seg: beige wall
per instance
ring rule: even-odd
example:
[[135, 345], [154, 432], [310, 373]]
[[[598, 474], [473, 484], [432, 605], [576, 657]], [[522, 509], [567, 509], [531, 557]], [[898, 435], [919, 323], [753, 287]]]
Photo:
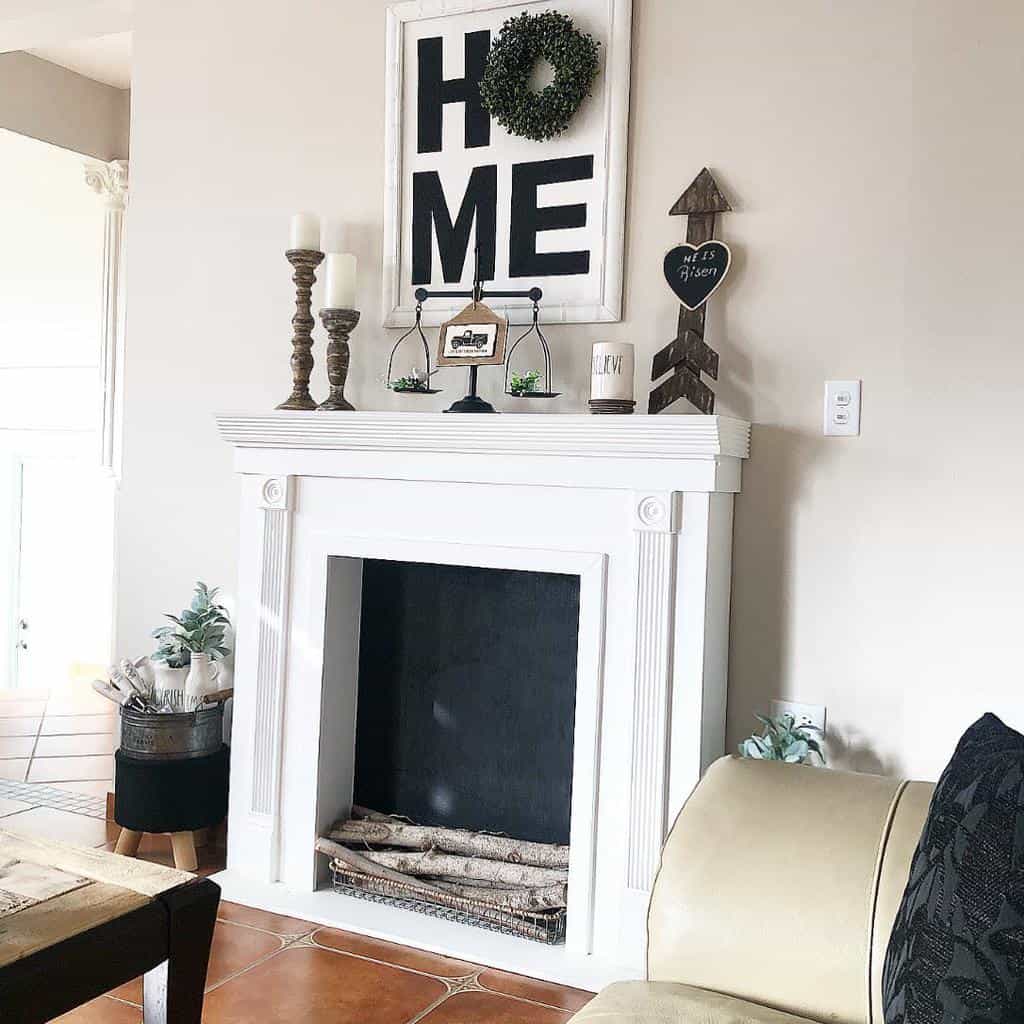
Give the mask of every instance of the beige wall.
[[128, 157], [130, 91], [108, 86], [26, 53], [0, 53], [0, 127], [105, 161]]
[[[1016, 398], [1024, 371], [1019, 243], [1024, 225], [1024, 144], [1018, 126], [1024, 71], [1017, 48], [1024, 31], [1024, 7], [1015, 0], [950, 1], [636, 0], [625, 319], [620, 325], [552, 329], [563, 412], [583, 409], [590, 342], [616, 338], [637, 343], [640, 390], [651, 354], [672, 336], [677, 307], [660, 277], [661, 255], [683, 230], [665, 211], [703, 163], [710, 165], [735, 204], [721, 231], [738, 255], [733, 279], [711, 311], [711, 340], [722, 354], [719, 409], [754, 421], [754, 448], [737, 509], [729, 721], [732, 745], [754, 725], [751, 713], [777, 694], [827, 704], [842, 764], [934, 776], [970, 717], [988, 706], [1024, 727], [1019, 525], [1024, 517]], [[349, 225], [345, 245], [360, 256], [362, 323], [354, 336], [353, 394], [363, 408], [403, 407], [378, 384], [392, 335], [378, 327], [382, 216], [384, 0], [274, 3], [138, 0], [135, 18], [130, 317], [122, 506], [119, 634], [124, 652], [138, 653], [159, 612], [179, 607], [194, 578], [234, 586], [236, 493], [229, 452], [213, 431], [214, 411], [271, 408], [288, 392], [290, 281], [283, 255], [289, 213], [308, 207]], [[864, 378], [864, 427], [858, 440], [821, 437], [821, 383], [828, 377]], [[481, 375], [492, 394], [499, 375]]]

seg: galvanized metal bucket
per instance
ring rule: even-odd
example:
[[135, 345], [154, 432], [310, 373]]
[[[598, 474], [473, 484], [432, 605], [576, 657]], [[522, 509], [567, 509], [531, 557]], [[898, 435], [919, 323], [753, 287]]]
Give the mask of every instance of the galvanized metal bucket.
[[220, 750], [223, 740], [223, 702], [193, 712], [166, 714], [145, 713], [122, 707], [121, 712], [121, 737], [120, 748], [122, 753], [133, 758], [155, 760], [175, 760], [207, 756]]

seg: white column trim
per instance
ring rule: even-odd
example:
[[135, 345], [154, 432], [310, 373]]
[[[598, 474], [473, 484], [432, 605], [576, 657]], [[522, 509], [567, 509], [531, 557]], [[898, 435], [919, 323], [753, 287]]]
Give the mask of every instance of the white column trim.
[[100, 359], [103, 396], [100, 458], [102, 466], [118, 476], [120, 467], [121, 375], [123, 356], [125, 318], [124, 287], [126, 256], [124, 221], [128, 198], [128, 163], [122, 159], [106, 163], [90, 161], [85, 164], [85, 182], [88, 187], [103, 199], [105, 207], [101, 308]]
[[651, 889], [667, 824], [669, 752], [668, 741], [674, 637], [678, 535], [681, 524], [681, 494], [677, 492], [634, 493], [635, 572], [636, 578], [635, 660], [629, 834], [630, 842], [627, 866], [627, 888], [646, 892]]
[[292, 476], [271, 476], [261, 480], [257, 505], [262, 511], [259, 577], [259, 620], [257, 626], [254, 709], [251, 741], [252, 781], [248, 811], [251, 819], [271, 832], [267, 882], [276, 880], [279, 856], [280, 776], [287, 638], [285, 632], [288, 616], [288, 597], [290, 582], [291, 525], [294, 486]]

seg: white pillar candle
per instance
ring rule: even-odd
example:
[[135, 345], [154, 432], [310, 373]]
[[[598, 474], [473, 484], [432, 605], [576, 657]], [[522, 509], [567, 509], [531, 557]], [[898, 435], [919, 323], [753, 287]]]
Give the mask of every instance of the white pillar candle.
[[320, 220], [314, 213], [301, 212], [293, 215], [290, 222], [290, 250], [303, 250], [320, 251]]
[[591, 399], [610, 399], [630, 401], [634, 400], [634, 346], [630, 343], [599, 342], [593, 345], [592, 356], [592, 376]]
[[356, 300], [356, 281], [357, 261], [354, 255], [346, 253], [328, 253], [326, 259], [326, 270], [324, 307], [331, 309], [354, 309]]

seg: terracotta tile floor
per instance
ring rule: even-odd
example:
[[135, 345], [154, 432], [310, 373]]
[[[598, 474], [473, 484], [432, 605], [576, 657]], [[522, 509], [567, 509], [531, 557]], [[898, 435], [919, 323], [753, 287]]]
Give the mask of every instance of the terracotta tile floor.
[[[204, 1024], [256, 1024], [262, 1022], [364, 1024], [563, 1024], [593, 997], [591, 993], [514, 976], [395, 945], [317, 926], [310, 923], [224, 903], [220, 909], [209, 969]], [[141, 981], [136, 980], [58, 1019], [69, 1024], [141, 1024]]]

